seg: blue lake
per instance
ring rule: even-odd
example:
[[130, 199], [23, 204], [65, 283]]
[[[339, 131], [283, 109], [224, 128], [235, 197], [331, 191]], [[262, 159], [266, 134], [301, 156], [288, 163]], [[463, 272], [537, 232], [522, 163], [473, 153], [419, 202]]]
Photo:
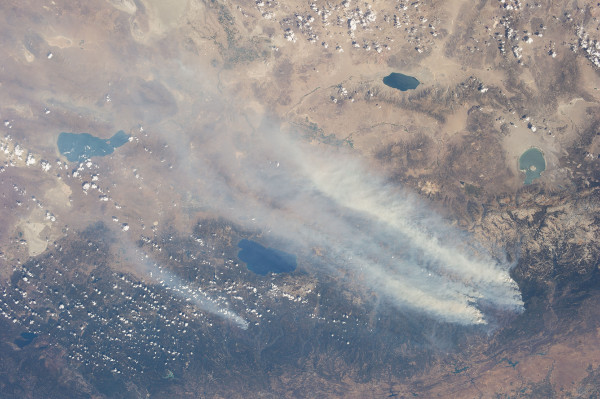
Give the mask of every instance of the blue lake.
[[33, 341], [33, 339], [37, 337], [37, 335], [33, 333], [28, 332], [25, 332], [21, 333], [19, 338], [17, 338], [14, 342], [19, 348], [23, 348], [28, 345]]
[[391, 74], [383, 78], [383, 83], [388, 86], [399, 90], [404, 91], [416, 89], [420, 82], [415, 78], [411, 76], [406, 75], [399, 73], [391, 73]]
[[541, 177], [541, 173], [546, 169], [546, 163], [543, 154], [539, 149], [535, 148], [531, 148], [524, 152], [519, 159], [519, 169], [525, 172], [525, 179], [524, 184], [527, 185], [531, 184], [534, 180]]
[[95, 156], [104, 156], [113, 153], [115, 148], [122, 146], [129, 141], [130, 136], [121, 130], [108, 139], [102, 139], [87, 133], [71, 133], [61, 132], [58, 138], [57, 145], [60, 153], [66, 157], [71, 162], [80, 162]]
[[245, 263], [250, 271], [263, 276], [269, 273], [286, 273], [294, 271], [297, 266], [296, 256], [276, 249], [265, 247], [258, 243], [247, 239], [242, 239], [238, 244], [239, 249], [238, 258]]

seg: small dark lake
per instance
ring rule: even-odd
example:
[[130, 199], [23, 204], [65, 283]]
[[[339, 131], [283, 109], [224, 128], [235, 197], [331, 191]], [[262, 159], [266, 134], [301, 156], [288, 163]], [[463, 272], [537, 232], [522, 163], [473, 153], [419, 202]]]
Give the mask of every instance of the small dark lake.
[[391, 74], [383, 78], [383, 83], [388, 86], [399, 90], [404, 91], [416, 89], [420, 82], [416, 78], [406, 75], [399, 73], [391, 73]]
[[238, 244], [239, 249], [238, 258], [245, 263], [250, 271], [263, 276], [269, 273], [286, 273], [294, 271], [297, 266], [296, 256], [276, 249], [265, 247], [258, 243], [247, 239], [242, 239]]
[[20, 334], [20, 337], [15, 340], [14, 343], [21, 349], [30, 344], [37, 335], [33, 333], [28, 332], [24, 332]]
[[60, 133], [57, 143], [58, 148], [61, 154], [67, 157], [70, 162], [80, 162], [95, 156], [104, 156], [113, 153], [115, 148], [122, 146], [129, 141], [129, 136], [124, 131], [120, 130], [109, 139], [102, 139], [94, 136], [88, 133], [70, 133], [64, 132]]

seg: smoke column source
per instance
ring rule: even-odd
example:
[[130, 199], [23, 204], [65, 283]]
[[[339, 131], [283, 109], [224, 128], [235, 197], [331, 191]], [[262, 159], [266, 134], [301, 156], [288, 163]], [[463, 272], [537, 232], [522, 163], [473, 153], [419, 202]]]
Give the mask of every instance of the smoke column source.
[[[523, 303], [517, 285], [509, 276], [510, 265], [503, 257], [495, 256], [474, 241], [473, 237], [448, 224], [424, 204], [423, 200], [381, 177], [366, 166], [357, 153], [293, 138], [276, 128], [263, 126], [252, 133], [235, 133], [225, 127], [216, 134], [212, 132], [197, 133], [190, 137], [194, 142], [186, 159], [191, 170], [183, 174], [197, 182], [197, 191], [189, 193], [204, 206], [211, 208], [213, 212], [246, 228], [287, 243], [283, 250], [296, 253], [300, 260], [310, 258], [304, 266], [318, 274], [324, 270], [352, 276], [355, 284], [384, 297], [401, 308], [405, 307], [424, 313], [441, 321], [466, 325], [487, 323], [483, 308], [517, 312], [523, 311]], [[318, 247], [321, 257], [310, 257]]]
[[183, 280], [167, 268], [163, 267], [158, 264], [146, 253], [138, 249], [132, 250], [130, 245], [128, 249], [124, 246], [122, 247], [135, 255], [136, 264], [156, 283], [167, 290], [174, 296], [191, 303], [199, 310], [215, 315], [232, 323], [244, 330], [248, 329], [249, 324], [246, 320], [228, 308], [226, 300], [222, 297], [218, 300], [212, 298], [191, 282]]

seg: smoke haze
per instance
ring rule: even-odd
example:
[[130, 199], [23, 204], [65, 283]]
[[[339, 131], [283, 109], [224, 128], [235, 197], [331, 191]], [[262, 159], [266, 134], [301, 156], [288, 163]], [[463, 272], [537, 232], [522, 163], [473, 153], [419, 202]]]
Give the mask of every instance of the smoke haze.
[[428, 315], [440, 321], [466, 325], [487, 323], [483, 307], [512, 312], [522, 312], [523, 304], [518, 287], [509, 275], [510, 265], [499, 250], [492, 254], [486, 247], [475, 242], [472, 236], [450, 225], [432, 211], [422, 199], [390, 181], [372, 165], [368, 164], [357, 151], [313, 142], [287, 131], [261, 112], [261, 106], [243, 104], [232, 95], [201, 86], [195, 73], [179, 65], [172, 65], [162, 84], [177, 93], [178, 103], [176, 116], [166, 115], [159, 124], [152, 126], [152, 131], [158, 131], [176, 157], [172, 184], [180, 194], [211, 215], [222, 217], [279, 245], [277, 249], [297, 254], [301, 266], [316, 274], [324, 272], [351, 278], [356, 290], [375, 292], [400, 308], [408, 308]]
[[145, 274], [149, 277], [151, 281], [158, 284], [167, 290], [174, 296], [189, 302], [202, 311], [215, 315], [235, 324], [240, 328], [244, 330], [248, 328], [249, 324], [246, 320], [228, 308], [225, 297], [214, 298], [204, 292], [192, 282], [184, 281], [167, 268], [161, 266], [146, 252], [138, 248], [134, 248], [130, 244], [129, 248], [121, 247], [128, 252], [134, 255], [136, 265], [141, 266]]
[[306, 260], [304, 266], [315, 272], [350, 274], [356, 287], [375, 292], [398, 306], [422, 312], [441, 321], [463, 324], [486, 324], [486, 318], [481, 305], [519, 313], [524, 307], [517, 285], [509, 276], [510, 266], [502, 256], [494, 255], [473, 241], [473, 237], [449, 225], [431, 211], [420, 198], [391, 183], [364, 162], [357, 153], [346, 149], [312, 143], [284, 132], [272, 123], [265, 123], [254, 129], [248, 124], [245, 131], [238, 125], [241, 113], [225, 106], [221, 110], [223, 117], [219, 122], [193, 128], [165, 138], [179, 148], [190, 149], [179, 153], [181, 186], [186, 186], [187, 194], [211, 213], [226, 218], [248, 230], [262, 234], [266, 239], [284, 243], [279, 249], [293, 253]]

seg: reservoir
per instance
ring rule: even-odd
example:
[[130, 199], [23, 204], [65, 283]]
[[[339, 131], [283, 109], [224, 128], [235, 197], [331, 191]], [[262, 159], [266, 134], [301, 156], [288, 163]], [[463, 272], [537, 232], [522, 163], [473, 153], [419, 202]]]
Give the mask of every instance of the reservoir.
[[537, 178], [541, 177], [541, 173], [545, 170], [546, 166], [545, 160], [543, 154], [539, 149], [535, 148], [531, 148], [524, 152], [519, 159], [519, 169], [525, 172], [525, 179], [524, 184], [527, 185], [531, 184]]
[[399, 73], [391, 73], [391, 74], [383, 78], [383, 83], [388, 86], [402, 91], [412, 90], [416, 88], [420, 83], [416, 78], [406, 75]]
[[21, 349], [30, 344], [37, 335], [33, 333], [28, 332], [24, 332], [20, 334], [20, 337], [15, 340], [14, 343]]
[[276, 249], [265, 247], [258, 243], [247, 239], [242, 239], [238, 244], [239, 249], [238, 258], [246, 264], [249, 270], [257, 274], [265, 276], [269, 273], [286, 273], [294, 271], [297, 267], [296, 256]]
[[87, 133], [71, 133], [61, 132], [58, 138], [57, 145], [60, 153], [66, 157], [71, 162], [81, 162], [95, 156], [104, 156], [113, 153], [115, 148], [122, 146], [129, 141], [129, 136], [122, 129], [108, 139], [102, 139]]

